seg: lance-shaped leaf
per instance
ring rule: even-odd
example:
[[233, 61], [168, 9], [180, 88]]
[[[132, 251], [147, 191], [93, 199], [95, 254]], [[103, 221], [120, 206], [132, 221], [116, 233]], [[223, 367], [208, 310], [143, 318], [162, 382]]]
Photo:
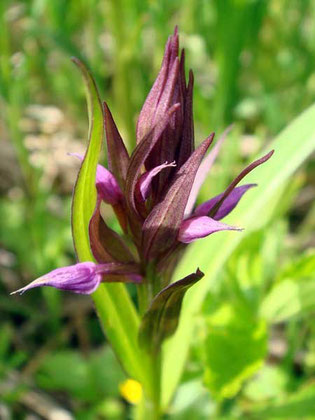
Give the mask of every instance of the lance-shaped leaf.
[[107, 142], [108, 158], [108, 166], [110, 170], [114, 175], [123, 191], [125, 183], [129, 162], [129, 156], [126, 148], [118, 130], [108, 106], [104, 101], [104, 118], [106, 138]]
[[203, 238], [217, 232], [224, 230], [241, 230], [240, 228], [234, 227], [220, 222], [216, 220], [206, 216], [202, 216], [198, 217], [194, 217], [184, 220], [181, 225], [178, 236], [178, 241], [185, 243], [190, 243], [198, 239]]
[[107, 226], [100, 213], [101, 199], [102, 198], [98, 197], [95, 210], [89, 224], [89, 232], [91, 248], [93, 254], [97, 262], [102, 263], [113, 261], [126, 263], [130, 262], [134, 262], [133, 256], [126, 244], [117, 233]]
[[140, 175], [141, 169], [146, 159], [156, 143], [160, 138], [163, 131], [168, 123], [171, 116], [176, 110], [179, 106], [179, 104], [175, 104], [163, 117], [145, 137], [141, 142], [136, 148], [131, 157], [128, 170], [125, 190], [126, 192], [126, 200], [128, 208], [131, 214], [133, 219], [137, 220], [139, 218], [139, 214], [137, 210], [135, 199], [135, 192], [138, 179]]
[[90, 249], [89, 242], [88, 228], [90, 219], [93, 213], [96, 201], [96, 190], [95, 185], [96, 173], [103, 135], [103, 116], [101, 104], [99, 96], [95, 82], [88, 70], [82, 62], [76, 58], [72, 58], [73, 62], [78, 66], [83, 76], [87, 93], [87, 99], [89, 122], [89, 146], [82, 162], [74, 189], [72, 205], [72, 231], [74, 244], [79, 260], [92, 260]]
[[[96, 200], [95, 175], [103, 137], [103, 118], [102, 107], [95, 83], [91, 75], [80, 60], [75, 60], [83, 75], [87, 88], [87, 96], [89, 119], [89, 140], [88, 149], [80, 169], [74, 191], [72, 207], [72, 225], [73, 237], [78, 258], [81, 261], [93, 261], [93, 256], [90, 249], [88, 229], [90, 219], [95, 208]], [[100, 285], [92, 295], [99, 317], [110, 341], [123, 366], [130, 376], [134, 377], [144, 383], [147, 388], [151, 388], [147, 365], [143, 359], [137, 344], [138, 324], [138, 316], [133, 303], [123, 283], [111, 284], [107, 283]]]
[[214, 138], [214, 134], [211, 134], [194, 152], [177, 173], [171, 185], [167, 191], [164, 197], [153, 209], [145, 221], [143, 227], [142, 245], [144, 256], [149, 260], [154, 258], [164, 253], [174, 244], [177, 239], [179, 229], [183, 219], [185, 209], [191, 188], [198, 168], [203, 157]]
[[164, 339], [172, 335], [176, 330], [179, 320], [181, 307], [184, 296], [187, 290], [194, 284], [201, 279], [204, 275], [198, 268], [196, 272], [170, 285], [165, 288], [155, 296], [144, 316], [140, 325], [139, 336], [140, 345], [150, 352], [158, 352], [161, 344]]
[[[257, 184], [247, 184], [235, 188], [226, 198], [223, 202], [221, 206], [214, 217], [215, 220], [220, 220], [226, 216], [236, 207], [240, 200], [247, 191], [251, 188], [257, 186]], [[204, 216], [208, 215], [217, 203], [221, 200], [224, 193], [222, 193], [203, 203], [196, 208], [192, 216]]]
[[43, 286], [48, 286], [63, 290], [67, 290], [79, 294], [91, 294], [97, 289], [101, 281], [111, 282], [120, 281], [123, 274], [134, 276], [133, 279], [126, 277], [130, 281], [140, 281], [138, 265], [134, 264], [124, 264], [112, 262], [104, 264], [96, 264], [93, 262], [84, 262], [73, 265], [56, 269], [35, 280], [28, 285], [10, 294], [20, 293], [21, 294], [30, 289]]

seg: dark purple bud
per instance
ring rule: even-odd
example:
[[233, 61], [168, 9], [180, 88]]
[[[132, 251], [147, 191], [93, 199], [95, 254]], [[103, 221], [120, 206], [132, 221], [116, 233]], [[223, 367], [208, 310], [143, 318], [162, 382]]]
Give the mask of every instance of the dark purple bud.
[[179, 70], [178, 49], [178, 31], [175, 27], [174, 35], [169, 38], [166, 45], [163, 59], [160, 71], [148, 95], [140, 113], [137, 124], [137, 144], [152, 130], [152, 128], [168, 110], [172, 104], [171, 103]]
[[207, 216], [202, 216], [200, 217], [194, 217], [184, 220], [181, 225], [178, 236], [178, 241], [185, 243], [190, 243], [198, 239], [208, 236], [213, 233], [224, 230], [237, 230], [239, 231], [243, 229], [231, 226], [215, 220]]
[[[215, 220], [220, 220], [229, 214], [237, 205], [244, 194], [251, 188], [257, 186], [257, 184], [247, 184], [242, 186], [236, 187], [226, 198], [223, 202], [221, 206], [214, 217]], [[193, 216], [207, 216], [218, 202], [221, 200], [224, 193], [222, 193], [205, 202], [198, 206], [193, 213]]]
[[[137, 271], [136, 266], [131, 264], [110, 263], [104, 264], [96, 264], [92, 262], [83, 262], [70, 266], [56, 269], [32, 282], [28, 285], [10, 294], [20, 293], [21, 294], [28, 290], [36, 287], [47, 286], [54, 287], [58, 289], [66, 290], [80, 294], [90, 294], [94, 292], [102, 280], [106, 281], [106, 276], [111, 275], [117, 275], [117, 281], [120, 281], [120, 275], [123, 274], [130, 275], [139, 274]], [[116, 278], [111, 276], [111, 281]]]
[[[118, 203], [122, 200], [123, 196], [120, 188], [113, 174], [103, 166], [99, 164], [96, 171], [96, 179], [95, 184], [99, 195], [103, 201], [109, 204], [114, 205]], [[75, 153], [71, 153], [68, 155], [74, 156], [83, 161], [83, 156], [79, 154]]]

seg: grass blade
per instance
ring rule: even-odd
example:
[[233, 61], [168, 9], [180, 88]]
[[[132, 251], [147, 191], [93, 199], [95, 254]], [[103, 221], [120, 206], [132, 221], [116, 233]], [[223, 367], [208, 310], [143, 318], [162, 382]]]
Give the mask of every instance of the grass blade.
[[176, 333], [164, 346], [164, 356], [162, 376], [162, 401], [164, 408], [169, 404], [181, 376], [188, 353], [194, 327], [194, 317], [199, 311], [204, 298], [216, 279], [218, 273], [229, 256], [244, 236], [243, 235], [267, 223], [269, 215], [267, 211], [268, 206], [277, 200], [277, 191], [312, 152], [315, 148], [315, 104], [305, 111], [284, 130], [278, 136], [267, 149], [275, 148], [275, 154], [271, 159], [246, 178], [246, 183], [257, 182], [258, 187], [250, 192], [231, 215], [231, 219], [234, 224], [245, 228], [244, 234], [227, 233], [214, 235], [190, 247], [175, 273], [174, 278], [182, 277], [186, 273], [195, 269], [196, 263], [205, 273], [205, 277], [187, 293], [188, 297], [184, 301], [180, 323]]

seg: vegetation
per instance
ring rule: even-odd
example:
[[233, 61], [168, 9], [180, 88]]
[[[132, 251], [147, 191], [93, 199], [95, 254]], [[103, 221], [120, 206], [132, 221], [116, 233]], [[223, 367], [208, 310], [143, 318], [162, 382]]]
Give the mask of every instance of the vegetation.
[[[49, 419], [56, 410], [61, 410], [66, 419], [126, 419], [135, 409], [141, 392], [135, 383], [124, 382], [127, 378], [105, 340], [89, 297], [80, 297], [48, 288], [37, 289], [20, 297], [8, 297], [9, 293], [52, 269], [75, 262], [70, 229], [71, 188], [78, 169], [78, 163], [66, 153], [85, 151], [87, 135], [86, 105], [80, 75], [69, 59], [73, 55], [87, 63], [94, 75], [102, 98], [108, 102], [130, 151], [135, 145], [135, 123], [144, 100], [158, 71], [166, 38], [178, 23], [188, 64], [195, 72], [194, 111], [197, 143], [214, 130], [220, 135], [229, 124], [235, 123], [223, 151], [199, 197], [200, 203], [222, 191], [245, 164], [266, 150], [275, 149], [275, 154], [266, 167], [259, 168], [245, 182], [259, 182], [229, 217], [228, 223], [246, 228], [241, 235], [223, 232], [191, 245], [176, 271], [177, 280], [196, 270], [196, 263], [205, 273], [205, 278], [188, 292], [184, 302], [181, 323], [177, 332], [164, 346], [162, 400], [169, 419], [230, 419], [241, 418], [264, 419], [312, 419], [315, 415], [315, 338], [314, 321], [315, 299], [315, 207], [314, 203], [315, 179], [313, 152], [315, 148], [314, 68], [315, 54], [314, 3], [310, 0], [183, 0], [153, 1], [127, 0], [28, 0], [21, 1], [1, 0], [0, 5], [0, 106], [1, 110], [0, 213], [1, 222], [0, 237], [0, 418], [24, 419], [28, 412]], [[112, 228], [119, 228], [109, 212]], [[135, 299], [135, 289], [131, 286], [129, 292]]]

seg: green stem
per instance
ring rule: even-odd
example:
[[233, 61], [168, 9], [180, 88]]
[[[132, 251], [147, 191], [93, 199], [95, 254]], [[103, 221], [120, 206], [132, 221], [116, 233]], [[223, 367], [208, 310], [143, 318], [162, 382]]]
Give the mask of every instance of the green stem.
[[137, 292], [139, 308], [139, 313], [141, 317], [146, 311], [148, 307], [149, 301], [148, 285], [145, 283], [144, 283], [137, 286]]
[[109, 284], [101, 284], [98, 289], [92, 295], [101, 324], [115, 352], [126, 372], [133, 378], [139, 381], [143, 386], [145, 402], [145, 409], [150, 411], [150, 416], [146, 419], [156, 419], [160, 418], [155, 414], [160, 412], [160, 377], [161, 367], [160, 358], [146, 354], [139, 348], [138, 343], [139, 318], [124, 286], [120, 284]]
[[[135, 409], [134, 418], [138, 420], [146, 420], [148, 419], [157, 420], [161, 418], [161, 352], [155, 353], [147, 355], [149, 359], [150, 373], [151, 383], [150, 394], [144, 392], [142, 401], [140, 403]], [[147, 265], [145, 281], [137, 287], [139, 308], [140, 315], [143, 315], [147, 309], [155, 295], [160, 291], [161, 285], [161, 281], [160, 277], [156, 272], [154, 264]]]
[[162, 415], [161, 410], [160, 398], [161, 394], [161, 388], [160, 390], [161, 382], [160, 380], [161, 376], [161, 358], [160, 354], [157, 356], [153, 354], [151, 358], [152, 376], [152, 382], [154, 394], [149, 397], [144, 391], [143, 397], [140, 403], [136, 406], [134, 410], [133, 417], [136, 420], [160, 420]]

